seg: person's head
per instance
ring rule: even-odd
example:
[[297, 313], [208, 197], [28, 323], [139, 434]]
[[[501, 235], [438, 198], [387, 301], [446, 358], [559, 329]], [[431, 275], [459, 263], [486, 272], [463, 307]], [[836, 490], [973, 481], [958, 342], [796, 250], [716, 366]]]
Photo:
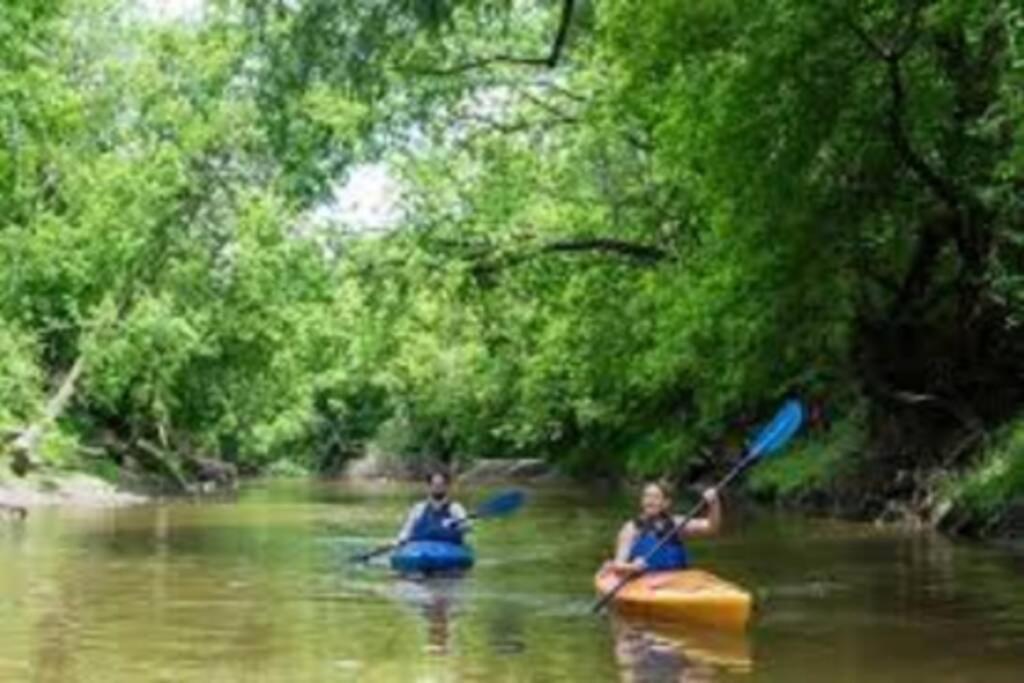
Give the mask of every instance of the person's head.
[[448, 495], [450, 486], [450, 480], [449, 475], [440, 470], [436, 470], [429, 473], [426, 478], [429, 497], [436, 501], [442, 501], [446, 499]]
[[641, 500], [641, 511], [644, 517], [649, 518], [653, 518], [668, 513], [671, 505], [671, 498], [667, 487], [664, 483], [656, 481], [651, 481], [644, 485]]

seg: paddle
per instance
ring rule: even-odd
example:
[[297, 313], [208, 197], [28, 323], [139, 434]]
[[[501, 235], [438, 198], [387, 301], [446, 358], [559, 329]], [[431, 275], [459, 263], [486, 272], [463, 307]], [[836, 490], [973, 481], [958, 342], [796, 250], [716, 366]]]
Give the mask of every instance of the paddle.
[[[470, 521], [507, 516], [515, 512], [524, 504], [526, 496], [524, 492], [517, 490], [509, 490], [497, 494], [481, 503], [462, 523]], [[399, 544], [389, 543], [366, 552], [354, 555], [350, 558], [352, 562], [366, 562], [378, 556], [394, 550]]]
[[[804, 409], [798, 400], [789, 400], [783, 405], [770, 422], [761, 429], [748, 447], [743, 457], [715, 487], [719, 492], [727, 486], [744, 471], [764, 457], [772, 455], [780, 451], [801, 426], [804, 419]], [[646, 562], [693, 518], [702, 512], [708, 501], [702, 498], [695, 506], [675, 524], [642, 559]], [[637, 572], [625, 576], [609, 591], [599, 598], [592, 609], [595, 614], [606, 606], [624, 586], [639, 576], [643, 572]]]

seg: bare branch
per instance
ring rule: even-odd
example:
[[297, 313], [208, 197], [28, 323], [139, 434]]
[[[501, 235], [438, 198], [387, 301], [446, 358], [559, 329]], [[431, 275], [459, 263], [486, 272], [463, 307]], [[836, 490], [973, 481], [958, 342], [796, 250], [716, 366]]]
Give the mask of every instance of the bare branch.
[[609, 238], [581, 238], [558, 240], [545, 243], [533, 249], [497, 255], [489, 260], [482, 259], [472, 267], [472, 272], [478, 277], [488, 275], [526, 263], [536, 258], [550, 254], [564, 254], [571, 255], [594, 254], [625, 257], [625, 264], [647, 267], [656, 265], [669, 259], [670, 254], [660, 247]]
[[520, 57], [504, 54], [498, 54], [444, 67], [413, 67], [405, 70], [418, 74], [433, 76], [453, 76], [476, 70], [498, 65], [525, 66], [547, 66], [547, 58], [536, 58]]
[[649, 264], [660, 262], [668, 258], [668, 253], [659, 247], [607, 238], [593, 238], [589, 239], [565, 240], [551, 242], [541, 246], [539, 252], [559, 253], [601, 252], [627, 256], [637, 261]]
[[575, 0], [563, 0], [562, 11], [559, 25], [552, 48], [547, 60], [547, 67], [554, 68], [557, 64], [566, 43], [573, 16]]
[[520, 95], [532, 104], [550, 114], [560, 121], [567, 123], [579, 123], [579, 117], [574, 114], [567, 113], [542, 97], [536, 95], [524, 90]]
[[550, 90], [565, 98], [581, 104], [588, 104], [591, 100], [590, 96], [580, 94], [573, 91], [568, 88], [557, 83], [550, 79], [545, 79], [534, 84], [537, 87]]
[[431, 67], [412, 67], [406, 70], [425, 75], [440, 76], [452, 76], [497, 65], [553, 68], [557, 66], [566, 47], [575, 7], [575, 0], [563, 0], [559, 24], [550, 50], [548, 55], [540, 57], [525, 57], [502, 53], [480, 58], [449, 66]]

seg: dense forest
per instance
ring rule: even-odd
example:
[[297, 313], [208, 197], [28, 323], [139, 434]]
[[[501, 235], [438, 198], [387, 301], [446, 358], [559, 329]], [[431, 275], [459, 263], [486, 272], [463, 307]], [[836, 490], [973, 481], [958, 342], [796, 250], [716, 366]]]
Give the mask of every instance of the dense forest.
[[[149, 472], [184, 486], [201, 459], [233, 463], [244, 471], [333, 470], [371, 445], [411, 459], [542, 456], [583, 477], [668, 473], [684, 481], [727, 466], [739, 437], [786, 396], [802, 396], [815, 418], [797, 454], [759, 472], [748, 485], [757, 495], [873, 517], [905, 508], [961, 529], [989, 534], [1011, 526], [1024, 491], [1024, 60], [1024, 9], [1015, 0], [762, 0], [208, 0], [168, 18], [132, 0], [19, 0], [0, 7], [0, 424], [9, 463], [18, 471], [36, 467]], [[399, 189], [388, 225], [368, 230], [332, 208], [340, 187], [368, 163], [381, 164]]]

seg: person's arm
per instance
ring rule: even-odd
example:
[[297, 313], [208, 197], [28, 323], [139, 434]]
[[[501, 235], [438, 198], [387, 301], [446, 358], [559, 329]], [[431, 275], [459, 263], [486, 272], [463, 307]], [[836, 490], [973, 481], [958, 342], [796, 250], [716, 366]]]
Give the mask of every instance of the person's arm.
[[708, 505], [708, 511], [705, 517], [689, 520], [680, 533], [686, 537], [703, 537], [716, 535], [721, 528], [722, 517], [721, 502], [716, 489], [710, 488], [704, 491], [703, 496]]
[[456, 502], [452, 502], [449, 507], [449, 511], [451, 518], [450, 525], [459, 529], [460, 531], [467, 532], [471, 530], [472, 524], [467, 512], [461, 504]]
[[423, 503], [418, 503], [411, 508], [403, 524], [395, 541], [395, 545], [402, 545], [407, 542], [411, 536], [413, 528], [417, 520], [423, 514]]
[[635, 541], [636, 531], [634, 524], [630, 521], [625, 523], [618, 534], [615, 557], [612, 563], [613, 570], [622, 573], [629, 573], [643, 570], [642, 561], [629, 561], [630, 552]]

